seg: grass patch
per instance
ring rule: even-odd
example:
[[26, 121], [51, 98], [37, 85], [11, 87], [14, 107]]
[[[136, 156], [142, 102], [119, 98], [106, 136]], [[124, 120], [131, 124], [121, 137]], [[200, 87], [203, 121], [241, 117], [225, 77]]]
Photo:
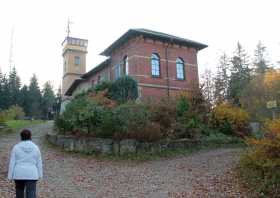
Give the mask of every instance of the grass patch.
[[143, 161], [156, 160], [164, 158], [169, 158], [181, 156], [185, 156], [189, 155], [194, 152], [200, 150], [197, 148], [192, 148], [190, 149], [170, 149], [159, 152], [144, 152], [133, 154], [115, 155], [99, 155], [96, 157], [103, 159], [107, 159], [117, 161], [139, 161], [139, 162]]
[[33, 121], [29, 120], [8, 120], [10, 121], [6, 121], [7, 127], [13, 130], [15, 130], [23, 128], [29, 127], [40, 124], [44, 123], [46, 121], [40, 120], [31, 120]]

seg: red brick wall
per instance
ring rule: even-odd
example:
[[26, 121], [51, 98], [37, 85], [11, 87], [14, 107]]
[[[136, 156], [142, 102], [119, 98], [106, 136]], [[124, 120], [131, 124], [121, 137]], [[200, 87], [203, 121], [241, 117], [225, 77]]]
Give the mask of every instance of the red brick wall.
[[[134, 76], [137, 80], [139, 84], [142, 98], [167, 96], [168, 88], [166, 62], [168, 59], [169, 86], [170, 94], [182, 90], [193, 90], [193, 88], [198, 86], [199, 79], [198, 79], [197, 56], [197, 51], [193, 48], [189, 48], [181, 46], [168, 44], [169, 46], [165, 43], [149, 39], [145, 39], [141, 37], [137, 37], [131, 39], [111, 53], [111, 64], [109, 67], [110, 76], [111, 80], [114, 80], [115, 74], [114, 66], [122, 61], [125, 56], [128, 56], [129, 70], [129, 75]], [[160, 77], [156, 78], [151, 76], [151, 62], [150, 58], [152, 53], [157, 53], [160, 57]], [[183, 58], [185, 65], [185, 80], [178, 80], [176, 77], [176, 60], [178, 57]], [[101, 73], [99, 73], [90, 78], [96, 80]], [[165, 52], [167, 46], [167, 59]], [[121, 71], [126, 71], [123, 67]]]
[[[167, 95], [167, 87], [168, 85], [167, 78], [166, 59], [168, 62], [168, 67], [169, 81], [170, 93], [174, 91], [178, 91], [181, 89], [187, 90], [191, 90], [195, 87], [197, 87], [199, 81], [198, 77], [197, 58], [197, 51], [193, 48], [189, 48], [181, 46], [168, 44], [170, 45], [168, 47], [166, 43], [161, 42], [143, 38], [139, 37], [130, 40], [124, 45], [114, 51], [111, 56], [112, 60], [111, 62], [113, 67], [123, 59], [123, 57], [128, 56], [129, 68], [129, 75], [136, 77], [141, 88], [141, 92], [142, 97], [146, 97], [153, 96], [159, 97]], [[161, 75], [157, 78], [151, 76], [151, 62], [150, 58], [152, 53], [157, 53], [160, 57], [160, 71]], [[176, 77], [176, 60], [178, 57], [183, 58], [185, 65], [185, 80], [178, 80]], [[111, 76], [114, 80], [114, 69], [111, 69]], [[167, 60], [166, 58], [166, 46], [167, 47]]]

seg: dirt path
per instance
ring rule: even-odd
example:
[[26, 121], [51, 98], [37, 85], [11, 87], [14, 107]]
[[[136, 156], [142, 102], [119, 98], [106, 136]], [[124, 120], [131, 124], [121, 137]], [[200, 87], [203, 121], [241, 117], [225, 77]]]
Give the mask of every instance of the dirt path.
[[[238, 160], [240, 149], [220, 149], [209, 151], [200, 152], [189, 156], [137, 163], [135, 162], [114, 162], [107, 160], [98, 160], [88, 156], [83, 156], [76, 154], [66, 153], [50, 147], [44, 143], [44, 136], [48, 131], [52, 129], [52, 122], [32, 127], [33, 133], [33, 140], [41, 149], [44, 161], [44, 178], [38, 185], [39, 197], [50, 198], [80, 198], [123, 197], [133, 198], [147, 197], [151, 198], [180, 197], [211, 197], [215, 198], [224, 197], [246, 197], [239, 189], [236, 179], [232, 170], [236, 165]], [[11, 148], [19, 139], [17, 134], [9, 134], [11, 135], [0, 136], [0, 198], [13, 198], [13, 183], [6, 181], [9, 153]]]

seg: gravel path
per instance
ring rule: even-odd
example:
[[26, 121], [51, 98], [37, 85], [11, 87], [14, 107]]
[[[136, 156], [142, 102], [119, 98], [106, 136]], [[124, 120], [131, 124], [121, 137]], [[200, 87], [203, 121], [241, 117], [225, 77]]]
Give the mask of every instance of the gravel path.
[[[208, 197], [218, 198], [233, 197], [247, 197], [241, 191], [236, 178], [232, 170], [236, 165], [239, 155], [240, 149], [220, 149], [209, 151], [203, 151], [189, 156], [143, 162], [118, 162], [106, 160], [98, 160], [88, 156], [63, 152], [44, 143], [44, 136], [48, 131], [52, 129], [52, 123], [50, 123], [32, 127], [33, 133], [33, 140], [40, 146], [44, 161], [44, 178], [38, 185], [39, 197], [50, 198], [99, 198], [104, 197], [115, 198], [119, 197], [126, 198], [142, 197], [157, 198], [174, 197], [178, 198], [189, 197], [199, 197], [203, 198]], [[15, 143], [19, 141], [18, 134], [12, 134], [8, 135], [0, 135], [0, 198], [13, 198], [13, 183], [6, 180], [9, 154], [10, 150]]]

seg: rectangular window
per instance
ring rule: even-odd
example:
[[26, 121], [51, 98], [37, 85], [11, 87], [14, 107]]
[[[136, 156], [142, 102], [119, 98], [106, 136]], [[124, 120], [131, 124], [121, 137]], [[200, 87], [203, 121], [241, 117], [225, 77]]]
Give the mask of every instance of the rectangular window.
[[151, 67], [152, 71], [152, 76], [159, 77], [160, 75], [160, 68], [159, 61], [157, 60], [152, 60], [151, 64], [152, 62], [152, 69]]
[[75, 65], [80, 65], [80, 57], [79, 56], [75, 56]]
[[184, 80], [184, 65], [182, 64], [177, 64], [177, 79], [182, 80]]
[[117, 79], [121, 77], [121, 68], [120, 64], [117, 64], [115, 67], [115, 79]]

